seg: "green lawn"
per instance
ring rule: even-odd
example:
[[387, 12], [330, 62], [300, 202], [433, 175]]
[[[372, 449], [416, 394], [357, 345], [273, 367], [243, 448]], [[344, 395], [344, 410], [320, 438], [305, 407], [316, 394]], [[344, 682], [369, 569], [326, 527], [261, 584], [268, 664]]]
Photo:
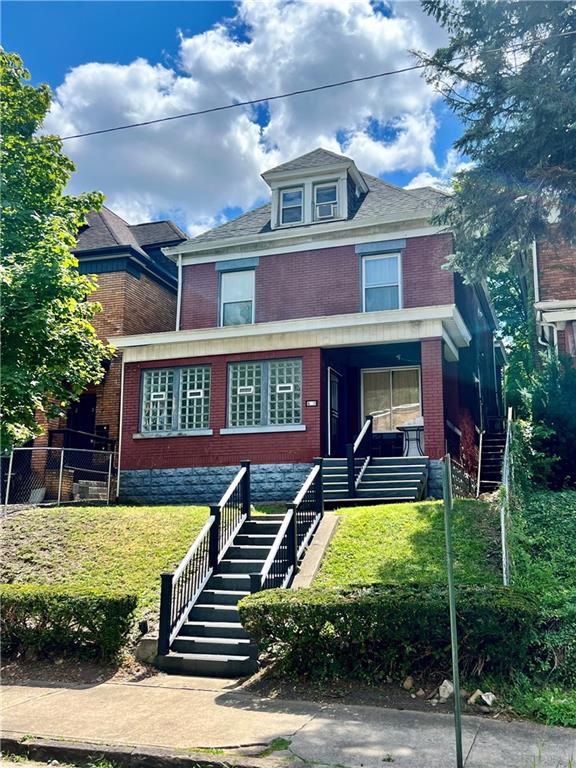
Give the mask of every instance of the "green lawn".
[[[382, 581], [433, 583], [446, 581], [446, 569], [443, 506], [441, 502], [418, 502], [339, 509], [340, 522], [315, 581], [318, 586], [341, 586]], [[456, 500], [454, 508], [454, 541], [456, 581], [471, 583], [496, 583], [500, 582], [499, 525], [497, 514], [486, 503], [475, 500]]]
[[39, 508], [28, 510], [0, 521], [3, 560], [0, 565], [0, 581], [43, 584], [52, 583], [77, 587], [116, 588], [137, 594], [139, 598], [138, 619], [144, 615], [155, 616], [159, 599], [160, 573], [177, 565], [192, 543], [208, 517], [208, 507], [185, 506], [139, 507], [117, 506], [106, 507], [91, 506], [83, 507]]

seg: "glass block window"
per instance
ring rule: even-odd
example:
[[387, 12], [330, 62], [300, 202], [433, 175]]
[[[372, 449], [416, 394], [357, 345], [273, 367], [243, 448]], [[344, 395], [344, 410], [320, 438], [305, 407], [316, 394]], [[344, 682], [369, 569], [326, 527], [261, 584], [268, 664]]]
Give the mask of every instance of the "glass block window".
[[300, 424], [302, 419], [302, 364], [300, 359], [255, 362], [232, 363], [229, 367], [229, 401], [228, 424], [233, 428]]
[[184, 368], [160, 369], [143, 371], [141, 433], [166, 433], [204, 429], [209, 428], [210, 386], [211, 366], [193, 366]]
[[382, 256], [371, 256], [363, 258], [363, 279], [364, 311], [374, 311], [398, 309], [400, 305], [400, 258], [398, 254]]
[[262, 391], [263, 369], [262, 363], [252, 362], [244, 362], [230, 365], [229, 421], [230, 426], [237, 427], [248, 427], [261, 425], [262, 420]]
[[302, 383], [301, 360], [282, 360], [280, 361], [270, 361], [269, 366], [268, 411], [268, 421], [270, 425], [301, 424], [301, 393]]
[[210, 366], [195, 366], [189, 368], [181, 369], [180, 376], [180, 429], [184, 430], [205, 429], [209, 427], [210, 383]]

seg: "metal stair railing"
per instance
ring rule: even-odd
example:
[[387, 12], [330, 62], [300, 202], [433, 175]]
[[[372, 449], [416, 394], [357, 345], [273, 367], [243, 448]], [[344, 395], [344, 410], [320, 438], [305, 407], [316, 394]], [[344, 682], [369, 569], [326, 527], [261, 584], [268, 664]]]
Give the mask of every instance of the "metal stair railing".
[[244, 521], [250, 518], [250, 461], [242, 461], [240, 469], [217, 505], [210, 505], [210, 516], [200, 533], [174, 572], [165, 572], [161, 574], [160, 612], [159, 621], [158, 655], [167, 655], [172, 642], [185, 622], [188, 615]]
[[351, 497], [355, 497], [363, 475], [370, 461], [371, 456], [373, 424], [373, 419], [370, 414], [366, 420], [361, 431], [353, 443], [348, 443], [346, 448], [348, 495]]
[[323, 516], [322, 458], [315, 458], [314, 465], [293, 502], [292, 506], [288, 509], [265, 562], [259, 573], [250, 575], [250, 588], [252, 593], [271, 588], [285, 588], [289, 586], [295, 575], [300, 561]]

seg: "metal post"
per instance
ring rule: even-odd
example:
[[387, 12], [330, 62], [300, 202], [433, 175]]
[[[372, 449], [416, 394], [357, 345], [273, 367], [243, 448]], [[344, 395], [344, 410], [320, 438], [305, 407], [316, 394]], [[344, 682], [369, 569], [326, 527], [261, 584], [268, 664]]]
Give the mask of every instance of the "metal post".
[[347, 463], [347, 471], [348, 489], [348, 493], [351, 498], [356, 496], [355, 481], [354, 450], [354, 446], [352, 443], [348, 443], [346, 447]]
[[210, 529], [209, 546], [209, 564], [211, 568], [216, 568], [218, 563], [219, 547], [221, 512], [219, 505], [210, 505], [210, 515], [215, 518], [214, 522]]
[[9, 496], [11, 481], [12, 470], [13, 464], [14, 450], [12, 450], [10, 456], [9, 461], [7, 481], [6, 491], [5, 504], [5, 511], [9, 503]]
[[169, 653], [171, 624], [172, 600], [173, 574], [164, 572], [161, 577], [160, 612], [159, 619], [158, 642], [158, 655], [165, 655]]
[[248, 460], [241, 461], [241, 466], [245, 468], [246, 471], [242, 479], [242, 514], [249, 520], [251, 516], [251, 488], [250, 465], [250, 461]]
[[107, 505], [110, 505], [111, 486], [112, 464], [113, 458], [113, 453], [114, 452], [110, 451], [109, 460], [108, 472], [107, 493]]
[[59, 507], [61, 503], [62, 487], [63, 472], [64, 464], [64, 454], [65, 450], [63, 447], [61, 450], [59, 473], [58, 495], [57, 506]]
[[324, 512], [323, 489], [322, 464], [323, 460], [321, 456], [314, 458], [314, 464], [320, 467], [315, 479], [315, 492], [316, 512], [322, 516]]
[[454, 711], [456, 746], [456, 768], [463, 768], [461, 708], [457, 624], [454, 585], [452, 536], [452, 513], [453, 503], [451, 477], [451, 461], [450, 454], [445, 454], [444, 461], [443, 494], [444, 500], [444, 513], [446, 548], [448, 580], [448, 591], [449, 601], [453, 683], [454, 693]]

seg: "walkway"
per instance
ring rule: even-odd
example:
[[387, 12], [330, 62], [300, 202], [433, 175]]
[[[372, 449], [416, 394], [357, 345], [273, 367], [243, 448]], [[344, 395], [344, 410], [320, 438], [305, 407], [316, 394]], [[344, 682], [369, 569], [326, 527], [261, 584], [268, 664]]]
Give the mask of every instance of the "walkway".
[[[2, 691], [2, 730], [7, 737], [29, 736], [121, 746], [162, 747], [176, 751], [218, 747], [252, 755], [276, 739], [285, 739], [290, 742], [289, 751], [275, 752], [274, 757], [299, 757], [304, 761], [288, 760], [287, 764], [360, 768], [380, 768], [389, 763], [398, 768], [449, 768], [454, 765], [453, 717], [436, 713], [419, 713], [371, 707], [264, 699], [242, 690], [236, 683], [223, 680], [159, 675], [140, 682], [107, 682], [96, 685], [73, 685], [58, 687], [43, 683], [3, 686]], [[467, 768], [568, 768], [569, 759], [576, 755], [576, 730], [544, 727], [526, 723], [507, 723], [473, 717], [464, 717], [464, 751]]]

